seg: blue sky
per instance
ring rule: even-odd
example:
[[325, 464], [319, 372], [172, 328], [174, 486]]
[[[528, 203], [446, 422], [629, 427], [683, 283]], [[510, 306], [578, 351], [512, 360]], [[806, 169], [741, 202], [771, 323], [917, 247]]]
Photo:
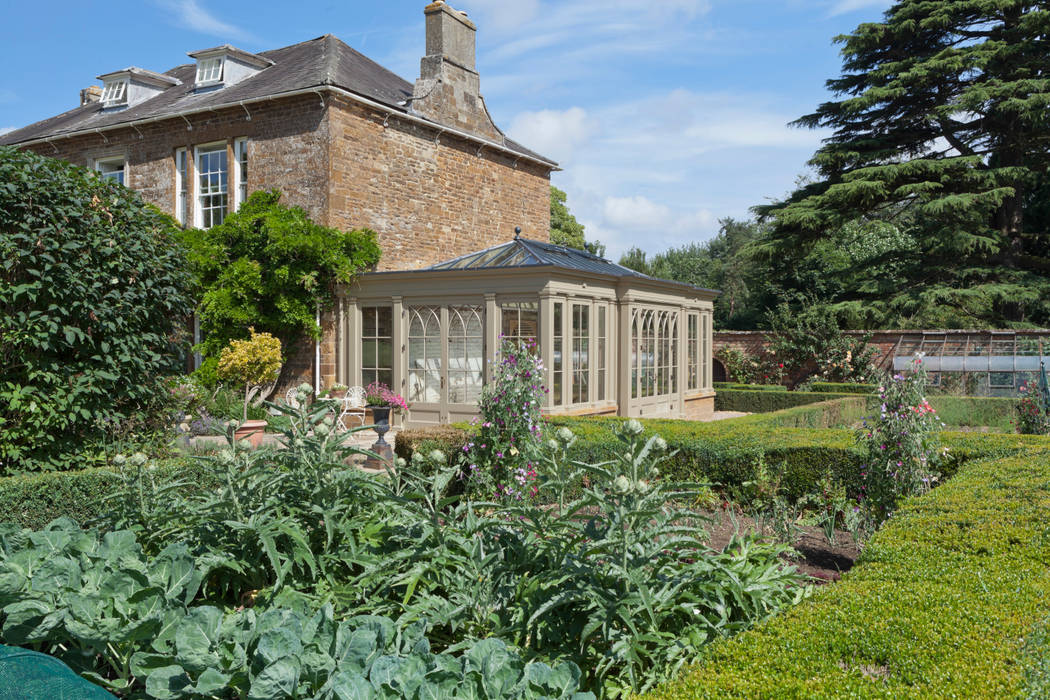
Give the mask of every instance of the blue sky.
[[[841, 62], [832, 37], [880, 17], [890, 0], [459, 0], [450, 4], [469, 13], [478, 25], [478, 63], [483, 94], [497, 124], [518, 141], [562, 163], [552, 182], [568, 192], [570, 208], [587, 228], [588, 237], [604, 241], [614, 259], [631, 245], [653, 253], [715, 235], [720, 217], [747, 217], [749, 207], [787, 193], [823, 134], [789, 128], [786, 123], [810, 111], [828, 97], [823, 81], [838, 74]], [[9, 68], [0, 79], [0, 130], [23, 126], [74, 107], [80, 89], [96, 82], [94, 76], [131, 65], [161, 71], [189, 60], [185, 53], [225, 42], [252, 51], [271, 49], [330, 33], [413, 82], [424, 46], [423, 0], [372, 2], [337, 0], [300, 0], [296, 3], [230, 0], [155, 0], [6, 3], [0, 57]]]

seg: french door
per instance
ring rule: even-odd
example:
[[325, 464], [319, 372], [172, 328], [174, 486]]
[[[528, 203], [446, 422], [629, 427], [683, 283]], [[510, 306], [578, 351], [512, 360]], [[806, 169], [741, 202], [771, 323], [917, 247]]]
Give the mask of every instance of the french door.
[[484, 343], [484, 307], [479, 305], [455, 305], [451, 306], [408, 306], [405, 311], [407, 347], [406, 357], [407, 399], [410, 405], [410, 422], [414, 425], [436, 424], [466, 420], [476, 415], [484, 379], [485, 348]]

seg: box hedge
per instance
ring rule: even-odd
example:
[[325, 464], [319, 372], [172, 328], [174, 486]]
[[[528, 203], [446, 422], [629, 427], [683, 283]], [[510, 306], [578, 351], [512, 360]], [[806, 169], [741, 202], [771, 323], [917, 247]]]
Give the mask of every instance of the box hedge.
[[733, 411], [751, 413], [768, 413], [798, 406], [827, 401], [837, 398], [846, 398], [856, 395], [850, 394], [835, 394], [811, 392], [786, 392], [727, 389], [717, 391], [715, 397], [715, 411]]
[[[68, 517], [83, 525], [101, 515], [102, 500], [119, 483], [117, 474], [109, 468], [93, 468], [79, 471], [35, 473], [0, 478], [0, 521], [14, 522], [25, 528], [39, 529], [59, 517]], [[185, 458], [163, 462], [156, 467], [158, 474], [171, 474], [190, 482], [192, 488], [210, 488], [219, 485], [219, 475], [203, 460]]]
[[1026, 638], [1037, 632], [1050, 604], [1050, 540], [1047, 536], [1046, 514], [1050, 509], [1050, 452], [1043, 449], [1003, 459], [974, 460], [964, 465], [953, 479], [923, 497], [912, 499], [870, 540], [857, 565], [838, 584], [820, 588], [811, 599], [749, 631], [711, 646], [702, 661], [650, 695], [654, 699], [793, 697], [1016, 697], [1032, 687], [1032, 664], [1019, 663]]
[[840, 383], [824, 382], [814, 382], [809, 385], [811, 392], [820, 393], [841, 393], [864, 394], [872, 394], [877, 393], [878, 386], [873, 384]]
[[750, 384], [730, 382], [714, 382], [713, 387], [716, 391], [721, 390], [742, 390], [765, 391], [788, 391], [788, 387], [781, 385], [772, 385]]

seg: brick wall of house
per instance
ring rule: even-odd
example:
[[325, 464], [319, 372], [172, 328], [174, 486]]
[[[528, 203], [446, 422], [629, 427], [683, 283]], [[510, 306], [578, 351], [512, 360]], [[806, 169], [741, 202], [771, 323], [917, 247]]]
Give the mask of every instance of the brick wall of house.
[[[79, 136], [30, 146], [35, 152], [92, 168], [96, 159], [119, 156], [126, 157], [125, 185], [139, 192], [144, 199], [170, 214], [175, 215], [175, 150], [186, 146], [191, 154], [194, 146], [226, 141], [232, 146], [232, 140], [241, 137], [249, 138], [248, 192], [278, 187], [284, 194], [286, 203], [301, 206], [319, 221], [325, 217], [327, 204], [328, 123], [318, 95], [308, 95], [248, 106], [248, 113], [240, 107], [187, 117], [188, 123], [179, 117], [141, 126]], [[189, 219], [192, 223], [194, 201], [191, 195]]]
[[380, 115], [359, 104], [336, 98], [330, 113], [331, 159], [329, 225], [342, 228], [367, 227], [377, 230], [382, 254], [380, 270], [415, 269], [513, 239], [515, 226], [520, 226], [524, 237], [549, 241], [549, 174], [546, 168], [502, 153], [446, 134], [438, 136], [439, 129]]

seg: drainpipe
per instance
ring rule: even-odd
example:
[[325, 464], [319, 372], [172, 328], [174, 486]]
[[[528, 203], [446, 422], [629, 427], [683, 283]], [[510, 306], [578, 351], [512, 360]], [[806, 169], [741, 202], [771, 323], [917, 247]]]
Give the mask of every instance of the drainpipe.
[[[321, 342], [319, 338], [315, 343], [314, 372], [314, 382], [315, 396], [319, 395], [321, 391], [321, 380], [320, 363], [321, 355], [320, 344]], [[319, 329], [321, 321], [320, 308], [318, 305], [316, 312], [315, 320]]]

